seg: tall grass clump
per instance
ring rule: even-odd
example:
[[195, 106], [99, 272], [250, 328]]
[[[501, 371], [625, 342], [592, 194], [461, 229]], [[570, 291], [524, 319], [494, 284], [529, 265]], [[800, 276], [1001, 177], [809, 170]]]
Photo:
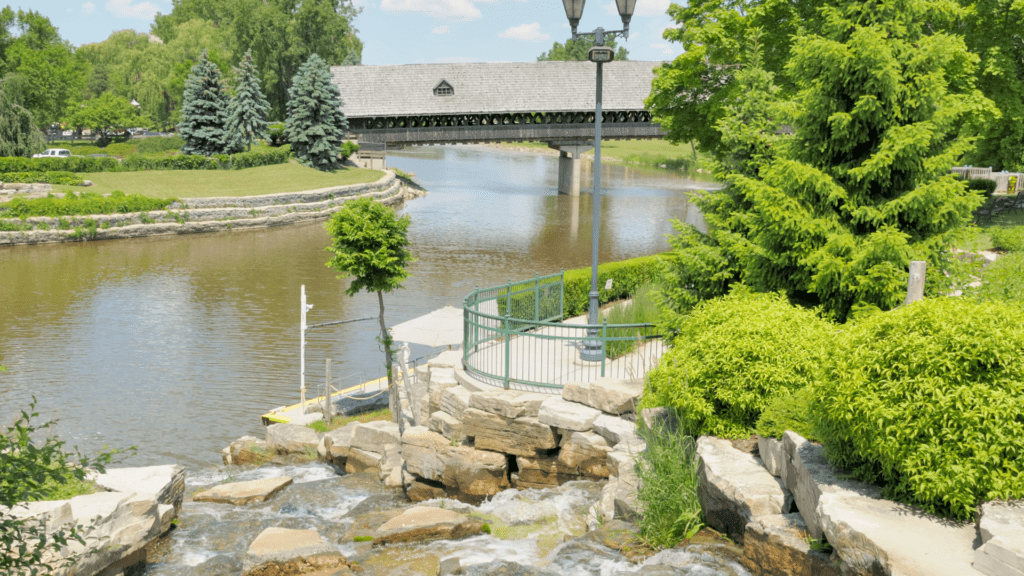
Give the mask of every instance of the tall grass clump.
[[636, 473], [640, 480], [637, 495], [639, 517], [637, 523], [641, 539], [652, 548], [670, 548], [696, 533], [703, 525], [701, 506], [698, 497], [698, 465], [693, 438], [657, 419], [650, 428], [642, 419], [638, 430], [647, 443], [646, 451], [637, 458]]
[[[629, 302], [612, 307], [605, 315], [605, 319], [609, 325], [650, 324], [657, 322], [660, 311], [658, 301], [659, 287], [651, 282], [644, 282], [631, 296]], [[637, 346], [638, 339], [632, 336], [629, 340], [617, 340], [608, 342], [606, 353], [608, 357], [615, 358], [627, 353]]]
[[1024, 226], [1011, 226], [1007, 227], [994, 227], [987, 229], [992, 239], [993, 247], [998, 250], [1013, 252], [1024, 252]]
[[893, 311], [856, 320], [846, 331], [821, 383], [815, 386], [811, 414], [829, 460], [862, 480], [881, 486], [885, 497], [919, 506], [928, 512], [961, 520], [971, 519], [980, 501], [1024, 498], [1024, 360], [1024, 309], [998, 302], [979, 302], [963, 298], [939, 298], [920, 301]]

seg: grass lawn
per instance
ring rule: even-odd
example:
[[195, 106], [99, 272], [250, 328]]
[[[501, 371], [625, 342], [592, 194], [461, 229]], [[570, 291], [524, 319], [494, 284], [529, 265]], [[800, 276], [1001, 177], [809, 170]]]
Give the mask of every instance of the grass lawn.
[[334, 417], [332, 422], [329, 426], [323, 421], [316, 421], [306, 426], [313, 429], [319, 433], [330, 431], [343, 427], [348, 424], [354, 422], [364, 423], [374, 421], [392, 421], [392, 413], [387, 409], [383, 409], [348, 417]]
[[74, 187], [74, 191], [86, 191], [106, 194], [116, 190], [156, 198], [187, 198], [225, 196], [249, 196], [310, 190], [332, 186], [375, 182], [384, 176], [382, 171], [354, 168], [347, 168], [332, 172], [323, 172], [291, 162], [283, 164], [238, 170], [158, 170], [151, 171], [84, 173], [79, 176], [95, 184], [89, 188]]

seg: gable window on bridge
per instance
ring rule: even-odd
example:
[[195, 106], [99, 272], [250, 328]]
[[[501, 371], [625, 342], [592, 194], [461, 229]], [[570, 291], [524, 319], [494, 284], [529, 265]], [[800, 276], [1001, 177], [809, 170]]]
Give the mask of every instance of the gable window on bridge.
[[452, 86], [443, 79], [433, 90], [434, 96], [449, 96], [454, 95], [454, 90]]

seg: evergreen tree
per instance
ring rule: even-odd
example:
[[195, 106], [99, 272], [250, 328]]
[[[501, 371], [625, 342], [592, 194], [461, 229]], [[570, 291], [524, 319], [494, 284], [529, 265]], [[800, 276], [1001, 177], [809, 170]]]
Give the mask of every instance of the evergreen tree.
[[332, 83], [328, 67], [318, 55], [312, 54], [296, 74], [288, 91], [287, 115], [285, 133], [295, 155], [303, 163], [320, 170], [332, 170], [340, 167], [339, 154], [348, 124], [341, 110], [342, 101], [337, 87]]
[[821, 33], [796, 38], [786, 70], [799, 90], [793, 117], [794, 137], [774, 158], [753, 158], [757, 173], [739, 171], [728, 178], [734, 197], [750, 208], [739, 219], [753, 248], [741, 254], [743, 281], [762, 291], [782, 290], [793, 298], [820, 306], [841, 322], [857, 307], [891, 309], [903, 299], [910, 260], [928, 260], [932, 272], [940, 273], [953, 236], [982, 200], [948, 171], [968, 151], [983, 118], [997, 113], [991, 102], [972, 86], [977, 57], [968, 51], [961, 37], [928, 29], [928, 22], [940, 15], [957, 12], [958, 6], [950, 0], [852, 0], [824, 9]]
[[250, 151], [253, 140], [264, 137], [268, 127], [267, 116], [270, 106], [259, 85], [259, 75], [252, 60], [251, 51], [247, 51], [238, 67], [234, 69], [236, 80], [235, 94], [231, 101], [229, 118], [227, 126], [229, 131]]
[[17, 103], [9, 96], [4, 88], [4, 83], [0, 79], [0, 157], [27, 156], [42, 150], [45, 145], [45, 140], [40, 130], [35, 126], [32, 113]]
[[182, 154], [209, 155], [231, 152], [237, 145], [227, 129], [229, 106], [228, 97], [224, 89], [220, 71], [216, 64], [210, 61], [205, 49], [200, 56], [199, 62], [191, 68], [191, 72], [186, 81], [179, 125], [179, 134], [185, 142], [181, 150]]

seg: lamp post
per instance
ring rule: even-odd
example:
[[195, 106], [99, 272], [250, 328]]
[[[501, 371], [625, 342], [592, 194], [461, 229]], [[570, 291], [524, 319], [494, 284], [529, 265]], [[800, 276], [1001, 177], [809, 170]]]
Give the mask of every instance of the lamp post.
[[588, 36], [594, 38], [594, 46], [588, 51], [588, 60], [596, 64], [596, 91], [594, 149], [594, 178], [592, 216], [592, 269], [588, 321], [591, 327], [588, 332], [589, 340], [584, 341], [584, 347], [581, 353], [581, 360], [600, 361], [604, 353], [601, 343], [597, 338], [597, 332], [599, 305], [598, 278], [599, 228], [600, 190], [600, 160], [601, 144], [603, 63], [614, 60], [614, 51], [605, 45], [606, 41], [618, 36], [628, 40], [629, 24], [635, 8], [636, 0], [616, 0], [616, 5], [623, 24], [623, 30], [607, 31], [600, 27], [593, 32], [577, 33], [577, 28], [584, 8], [585, 0], [562, 0], [571, 28], [573, 41]]

